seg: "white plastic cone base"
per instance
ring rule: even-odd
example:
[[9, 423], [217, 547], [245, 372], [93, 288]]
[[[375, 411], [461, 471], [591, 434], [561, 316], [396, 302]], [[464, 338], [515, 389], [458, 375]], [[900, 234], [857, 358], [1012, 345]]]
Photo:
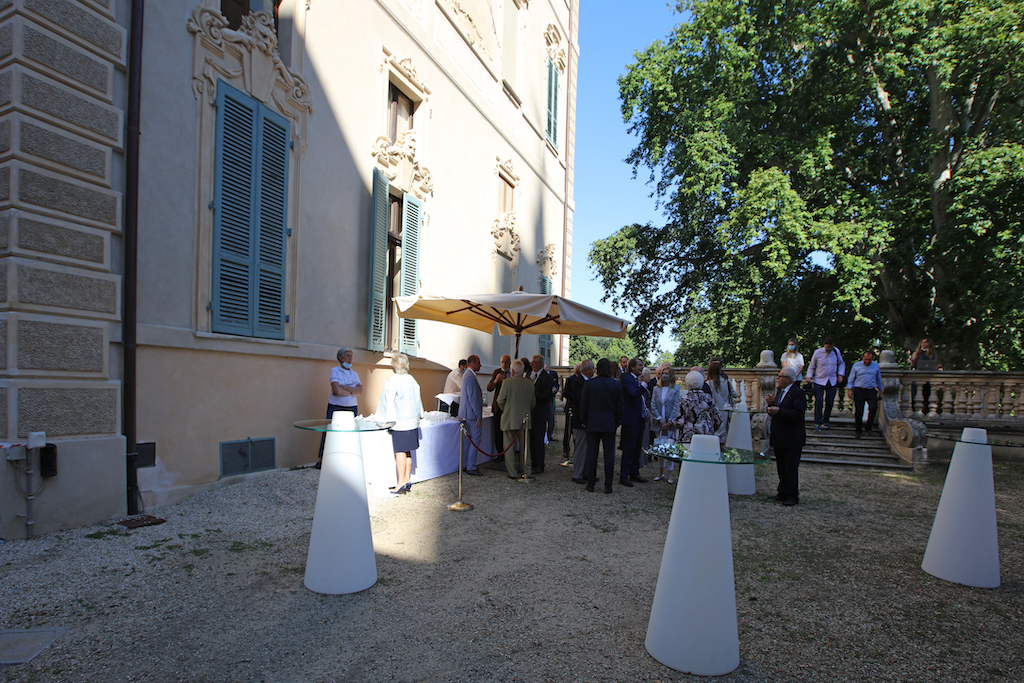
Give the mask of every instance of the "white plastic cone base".
[[739, 666], [738, 634], [730, 523], [726, 479], [727, 465], [683, 461], [672, 512], [645, 642], [647, 651], [658, 661], [674, 670], [700, 675], [725, 675]]
[[[751, 432], [750, 416], [744, 405], [742, 410], [732, 411], [726, 442], [726, 447], [747, 450], [753, 450], [753, 442]], [[754, 465], [732, 465], [726, 467], [728, 493], [735, 495], [754, 495], [756, 491], [755, 473]]]
[[[329, 431], [326, 435], [325, 444], [305, 573], [304, 584], [311, 591], [327, 594], [355, 593], [376, 584], [377, 578], [370, 523], [365, 480], [358, 431]], [[343, 429], [355, 430], [354, 416], [349, 411], [339, 411], [334, 414], [334, 425]]]
[[991, 447], [985, 443], [986, 433], [984, 429], [967, 428], [954, 450], [922, 564], [923, 571], [944, 580], [974, 587], [995, 588], [1000, 586], [1000, 577]]

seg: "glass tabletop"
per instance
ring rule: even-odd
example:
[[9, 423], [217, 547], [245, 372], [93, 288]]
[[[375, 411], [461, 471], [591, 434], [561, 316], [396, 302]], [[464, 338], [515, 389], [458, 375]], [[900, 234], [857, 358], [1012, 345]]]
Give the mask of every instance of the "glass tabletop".
[[645, 453], [651, 457], [665, 458], [677, 462], [697, 462], [732, 465], [770, 463], [770, 457], [763, 453], [750, 450], [727, 447], [722, 448], [721, 453], [704, 453], [692, 451], [686, 444], [678, 443], [671, 444], [658, 444], [645, 449]]
[[332, 420], [326, 419], [315, 419], [313, 420], [304, 420], [295, 422], [293, 426], [300, 429], [322, 432], [326, 432], [330, 431], [339, 432], [379, 431], [388, 429], [395, 424], [392, 422], [379, 422], [360, 419], [355, 419], [355, 429], [341, 429], [332, 427]]
[[981, 444], [1000, 447], [1005, 447], [1024, 448], [1024, 439], [991, 438], [984, 440], [965, 440], [959, 435], [928, 434], [926, 439], [947, 443], [954, 443]]

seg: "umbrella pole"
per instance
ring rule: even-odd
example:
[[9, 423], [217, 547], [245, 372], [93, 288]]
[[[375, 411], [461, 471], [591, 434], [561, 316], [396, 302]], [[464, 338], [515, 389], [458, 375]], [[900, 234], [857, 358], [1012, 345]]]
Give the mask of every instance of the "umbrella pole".
[[516, 335], [515, 353], [514, 358], [518, 358], [519, 354], [519, 349], [521, 334], [521, 332], [517, 332]]
[[454, 511], [467, 511], [473, 509], [473, 506], [462, 501], [462, 484], [463, 470], [465, 437], [467, 434], [464, 421], [460, 421], [460, 442], [459, 473], [459, 498], [458, 502], [449, 505], [448, 509]]

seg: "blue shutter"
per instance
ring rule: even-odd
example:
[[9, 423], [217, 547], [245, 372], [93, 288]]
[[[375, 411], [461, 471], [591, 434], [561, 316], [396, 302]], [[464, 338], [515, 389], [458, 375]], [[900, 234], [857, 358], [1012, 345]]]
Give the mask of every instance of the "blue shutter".
[[252, 313], [255, 294], [253, 290], [253, 220], [255, 212], [257, 102], [221, 82], [218, 86], [217, 113], [217, 144], [215, 157], [212, 296], [213, 310], [212, 328], [214, 332], [248, 335], [252, 332]]
[[551, 144], [557, 147], [558, 91], [558, 72], [553, 61], [549, 56], [548, 63], [548, 81], [547, 104], [547, 137]]
[[[495, 259], [496, 263], [494, 289], [494, 293], [508, 293], [512, 290], [511, 267], [511, 260], [502, 254], [497, 252]], [[497, 323], [492, 331], [492, 364], [500, 365], [500, 360], [503, 355], [511, 355], [512, 351], [510, 336], [504, 336], [499, 333]]]
[[370, 291], [368, 333], [368, 350], [385, 351], [385, 329], [387, 274], [388, 227], [387, 223], [389, 199], [389, 182], [383, 172], [377, 168], [373, 168], [371, 240], [372, 246], [370, 269]]
[[285, 256], [286, 252], [288, 163], [289, 151], [289, 125], [286, 119], [261, 106], [259, 120], [259, 172], [257, 177], [258, 219], [256, 235], [257, 279], [256, 325], [253, 336], [265, 338], [284, 339]]
[[[546, 363], [550, 364], [551, 360], [551, 354], [553, 346], [553, 336], [549, 334], [540, 335], [539, 342], [539, 352], [544, 358]], [[546, 276], [542, 276], [540, 286], [540, 294], [552, 294], [552, 280]]]
[[[422, 216], [422, 202], [410, 194], [405, 194], [403, 200], [403, 216], [400, 296], [415, 295], [419, 293], [419, 248], [421, 236]], [[401, 319], [400, 348], [401, 352], [415, 356], [418, 348], [418, 321], [414, 319]]]

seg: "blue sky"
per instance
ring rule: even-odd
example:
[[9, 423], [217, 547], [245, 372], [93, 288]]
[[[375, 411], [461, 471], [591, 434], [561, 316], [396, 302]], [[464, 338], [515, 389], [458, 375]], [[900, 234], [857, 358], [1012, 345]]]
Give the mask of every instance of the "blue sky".
[[[646, 181], [648, 174], [643, 168], [633, 180], [631, 167], [624, 161], [635, 145], [636, 139], [628, 133], [621, 114], [617, 79], [634, 60], [634, 53], [663, 38], [683, 19], [665, 0], [581, 0], [579, 33], [580, 47], [577, 100], [575, 164], [575, 201], [571, 299], [610, 312], [609, 306], [600, 302], [603, 290], [586, 260], [592, 241], [608, 236], [628, 223], [664, 222]], [[667, 350], [668, 338], [663, 336], [660, 345]]]

